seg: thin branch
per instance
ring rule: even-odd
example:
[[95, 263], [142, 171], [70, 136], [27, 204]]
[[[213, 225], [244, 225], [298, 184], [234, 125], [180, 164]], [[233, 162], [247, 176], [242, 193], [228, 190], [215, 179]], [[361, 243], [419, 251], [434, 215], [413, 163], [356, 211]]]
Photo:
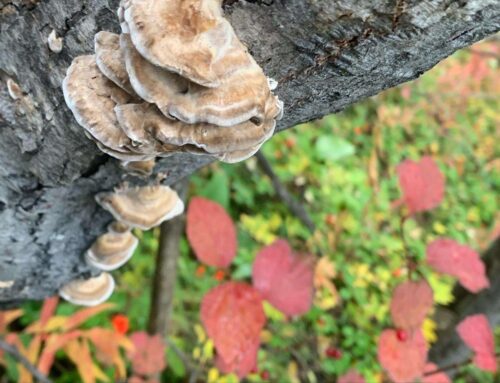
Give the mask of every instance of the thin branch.
[[258, 165], [261, 170], [269, 177], [278, 196], [294, 215], [307, 227], [310, 232], [314, 232], [316, 228], [314, 223], [305, 209], [291, 194], [281, 182], [273, 170], [271, 165], [263, 153], [259, 151], [256, 155]]
[[39, 382], [46, 383], [51, 383], [53, 382], [49, 379], [36, 368], [25, 356], [20, 353], [16, 347], [9, 344], [4, 341], [5, 340], [0, 339], [0, 349], [2, 350], [11, 356], [18, 362], [27, 370], [31, 373], [34, 378]]
[[[177, 272], [177, 262], [180, 254], [179, 245], [184, 226], [184, 216], [180, 216], [172, 220], [164, 222], [161, 226], [160, 231], [160, 244], [156, 259], [156, 264], [155, 275], [152, 286], [151, 305], [149, 317], [148, 332], [151, 334], [160, 334], [165, 339], [167, 338], [169, 323], [172, 309]], [[177, 189], [181, 198], [185, 197], [188, 185], [188, 181], [186, 178], [177, 184]]]

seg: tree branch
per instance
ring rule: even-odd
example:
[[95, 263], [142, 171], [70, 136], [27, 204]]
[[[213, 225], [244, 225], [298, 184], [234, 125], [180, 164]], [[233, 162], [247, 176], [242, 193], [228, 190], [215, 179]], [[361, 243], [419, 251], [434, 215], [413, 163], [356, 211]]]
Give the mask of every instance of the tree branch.
[[263, 153], [260, 150], [256, 155], [258, 165], [262, 172], [268, 176], [272, 184], [277, 195], [288, 208], [308, 229], [312, 234], [315, 230], [315, 226], [312, 220], [302, 204], [300, 204], [281, 182], [279, 178], [275, 173], [271, 165]]
[[44, 383], [52, 383], [52, 381], [45, 376], [23, 355], [19, 352], [17, 348], [7, 343], [2, 339], [0, 339], [0, 349], [7, 353], [11, 356], [27, 370], [28, 370], [37, 381]]
[[[148, 330], [150, 334], [159, 334], [165, 339], [167, 338], [169, 329], [169, 323], [172, 310], [177, 271], [177, 262], [180, 255], [179, 243], [184, 229], [185, 219], [185, 214], [165, 222], [160, 226], [160, 240], [158, 252], [156, 258], [156, 265], [155, 274], [152, 286], [151, 304], [149, 318]], [[181, 198], [185, 201], [189, 182], [187, 178], [180, 181], [175, 187]]]

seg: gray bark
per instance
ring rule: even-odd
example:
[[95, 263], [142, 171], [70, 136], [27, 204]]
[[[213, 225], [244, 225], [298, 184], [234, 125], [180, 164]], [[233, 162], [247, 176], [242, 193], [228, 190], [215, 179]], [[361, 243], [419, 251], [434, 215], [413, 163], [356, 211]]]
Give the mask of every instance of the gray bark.
[[[99, 153], [94, 144], [87, 140], [63, 101], [61, 82], [72, 58], [92, 51], [93, 37], [98, 30], [119, 31], [115, 13], [118, 0], [0, 0], [0, 280], [15, 280], [13, 287], [0, 289], [0, 302], [5, 306], [26, 299], [41, 299], [52, 294], [64, 283], [76, 277], [91, 273], [82, 260], [82, 254], [103, 230], [112, 217], [96, 205], [93, 198], [96, 193], [114, 188], [125, 176], [116, 161]], [[500, 30], [500, 0], [355, 0], [276, 0], [272, 1], [233, 1], [225, 9], [238, 34], [268, 74], [280, 82], [277, 92], [286, 105], [286, 115], [279, 125], [280, 130], [339, 111], [358, 101], [401, 83], [415, 78], [455, 51]], [[169, 173], [167, 183], [172, 183], [210, 162], [207, 158], [178, 155], [161, 161], [155, 170]], [[47, 37], [53, 28], [64, 38], [64, 49], [59, 55], [47, 48]], [[14, 101], [8, 95], [6, 85], [7, 77], [16, 81], [26, 94], [21, 100]]]

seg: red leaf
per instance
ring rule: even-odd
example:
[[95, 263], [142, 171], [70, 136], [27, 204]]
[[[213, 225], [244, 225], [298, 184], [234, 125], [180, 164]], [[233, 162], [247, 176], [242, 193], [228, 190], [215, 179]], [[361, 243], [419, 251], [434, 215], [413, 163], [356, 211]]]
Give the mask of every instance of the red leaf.
[[260, 345], [259, 340], [256, 340], [249, 348], [242, 353], [240, 359], [235, 359], [229, 362], [226, 362], [221, 355], [217, 355], [216, 364], [217, 368], [222, 372], [226, 374], [230, 373], [234, 373], [241, 379], [253, 371], [257, 370], [257, 356]]
[[134, 345], [134, 350], [130, 351], [128, 355], [132, 363], [132, 368], [134, 373], [145, 376], [150, 376], [160, 372], [166, 367], [165, 356], [165, 345], [160, 335], [159, 334], [152, 336], [149, 335], [145, 332], [142, 331], [133, 333], [130, 337], [130, 339]]
[[313, 294], [313, 264], [307, 259], [293, 254], [289, 244], [284, 240], [278, 240], [271, 245], [264, 248], [257, 254], [253, 267], [253, 284], [258, 291], [262, 294], [263, 298], [267, 300], [274, 306], [285, 314], [290, 316], [303, 314], [309, 310], [312, 304]]
[[[446, 373], [442, 372], [438, 372], [427, 376], [424, 375], [421, 380], [421, 383], [452, 383], [450, 379]], [[439, 369], [439, 367], [433, 363], [427, 363], [424, 370], [424, 373], [427, 373], [435, 371]]]
[[122, 334], [122, 335], [127, 333], [129, 328], [129, 320], [127, 316], [121, 314], [117, 314], [112, 317], [112, 325], [114, 329], [117, 333]]
[[187, 214], [187, 237], [199, 261], [211, 266], [219, 267], [223, 268], [229, 266], [236, 254], [237, 248], [237, 241], [236, 230], [233, 222], [222, 206], [212, 201], [199, 197], [194, 197], [190, 202]]
[[252, 286], [239, 282], [228, 282], [214, 288], [207, 293], [203, 299], [201, 307], [201, 320], [209, 336], [214, 342], [219, 358], [219, 363], [228, 371], [235, 371], [241, 376], [248, 371], [248, 366], [254, 363], [256, 351], [259, 345], [260, 333], [265, 324], [266, 320], [260, 295]]
[[40, 325], [42, 328], [46, 325], [48, 321], [54, 314], [57, 308], [57, 306], [59, 302], [59, 296], [55, 296], [45, 299], [45, 300], [42, 307], [40, 317]]
[[338, 378], [337, 383], [366, 383], [366, 382], [363, 376], [356, 371], [354, 370], [350, 370], [345, 374], [341, 376]]
[[429, 265], [439, 272], [457, 277], [461, 285], [468, 290], [475, 293], [485, 288], [488, 288], [490, 284], [485, 272], [485, 267], [478, 253], [465, 245], [461, 245], [453, 240], [445, 238], [434, 240], [427, 248], [427, 261]]
[[397, 383], [406, 383], [411, 382], [420, 377], [423, 373], [427, 357], [428, 348], [425, 340], [420, 330], [411, 332], [406, 341], [399, 341], [395, 330], [389, 329], [383, 331], [380, 337], [378, 345], [378, 359], [382, 366], [388, 373], [391, 380]]
[[486, 316], [482, 314], [476, 314], [478, 315], [467, 316], [457, 327], [457, 332], [466, 345], [475, 352], [474, 360], [474, 364], [481, 369], [493, 372], [497, 372], [497, 365], [495, 353], [494, 339], [492, 330]]
[[396, 287], [393, 293], [390, 308], [392, 318], [396, 327], [406, 329], [419, 328], [433, 304], [433, 293], [432, 289], [425, 279], [415, 282], [411, 281], [403, 282]]
[[410, 160], [406, 160], [399, 164], [397, 168], [397, 172], [399, 177], [399, 183], [402, 190], [404, 200], [408, 207], [411, 214], [432, 209], [438, 206], [441, 202], [443, 198], [445, 189], [445, 180], [443, 175], [434, 160], [430, 157], [424, 156], [418, 163]]

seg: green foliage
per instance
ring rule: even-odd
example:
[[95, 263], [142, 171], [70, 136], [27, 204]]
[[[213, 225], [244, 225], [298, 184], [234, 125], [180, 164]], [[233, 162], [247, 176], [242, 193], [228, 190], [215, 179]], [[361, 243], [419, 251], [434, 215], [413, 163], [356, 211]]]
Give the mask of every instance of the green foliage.
[[[415, 159], [432, 154], [446, 178], [446, 190], [444, 202], [431, 213], [425, 213], [405, 223], [409, 252], [418, 259], [423, 259], [426, 244], [439, 236], [449, 236], [480, 251], [488, 246], [492, 230], [499, 221], [500, 173], [498, 135], [498, 76], [497, 61], [485, 58], [477, 65], [477, 56], [461, 52], [438, 66], [418, 80], [351, 107], [342, 113], [283, 132], [266, 144], [263, 150], [281, 180], [295, 196], [302, 200], [317, 227], [313, 236], [276, 196], [270, 181], [259, 169], [254, 158], [238, 165], [213, 164], [191, 178], [191, 195], [203, 196], [222, 204], [238, 224], [238, 253], [228, 273], [233, 280], [248, 280], [251, 276], [251, 265], [258, 250], [279, 237], [286, 237], [295, 249], [318, 255], [333, 264], [333, 274], [327, 278], [335, 285], [332, 291], [324, 285], [319, 286], [313, 309], [300, 319], [288, 320], [266, 305], [267, 326], [262, 335], [262, 347], [259, 353], [259, 369], [270, 373], [271, 381], [290, 382], [326, 382], [354, 367], [371, 382], [381, 382], [381, 371], [376, 355], [377, 337], [390, 323], [388, 308], [390, 294], [395, 285], [405, 278], [407, 272], [400, 229], [401, 208], [395, 202], [401, 197], [394, 168], [405, 159]], [[175, 294], [170, 342], [197, 365], [205, 381], [232, 382], [234, 377], [220, 377], [213, 367], [213, 347], [199, 325], [199, 305], [204, 294], [219, 283], [215, 277], [216, 269], [199, 265], [183, 238]], [[133, 331], [146, 328], [157, 241], [157, 231], [142, 234], [141, 244], [131, 262], [116, 274], [118, 288], [111, 301], [116, 304], [116, 311], [127, 314]], [[425, 268], [426, 276], [434, 290], [436, 303], [444, 305], [452, 302], [453, 279], [440, 277]], [[190, 370], [170, 347], [167, 351], [168, 367], [162, 379], [169, 382], [184, 382]], [[492, 376], [467, 366], [456, 381], [494, 382]], [[20, 324], [26, 326], [38, 319], [40, 304], [25, 304]], [[103, 313], [85, 323], [85, 328], [110, 326], [110, 313]], [[63, 367], [58, 382], [76, 381], [71, 369]], [[72, 315], [77, 309], [67, 304], [59, 304], [57, 315]], [[339, 358], [328, 357], [324, 352], [330, 346], [343, 351]], [[10, 361], [5, 370], [11, 380], [15, 380], [17, 372]], [[433, 338], [432, 323], [427, 323], [423, 333], [429, 341]], [[257, 372], [249, 376], [249, 382], [263, 382]], [[112, 371], [105, 371], [112, 380]], [[488, 48], [486, 43], [476, 49]]]

